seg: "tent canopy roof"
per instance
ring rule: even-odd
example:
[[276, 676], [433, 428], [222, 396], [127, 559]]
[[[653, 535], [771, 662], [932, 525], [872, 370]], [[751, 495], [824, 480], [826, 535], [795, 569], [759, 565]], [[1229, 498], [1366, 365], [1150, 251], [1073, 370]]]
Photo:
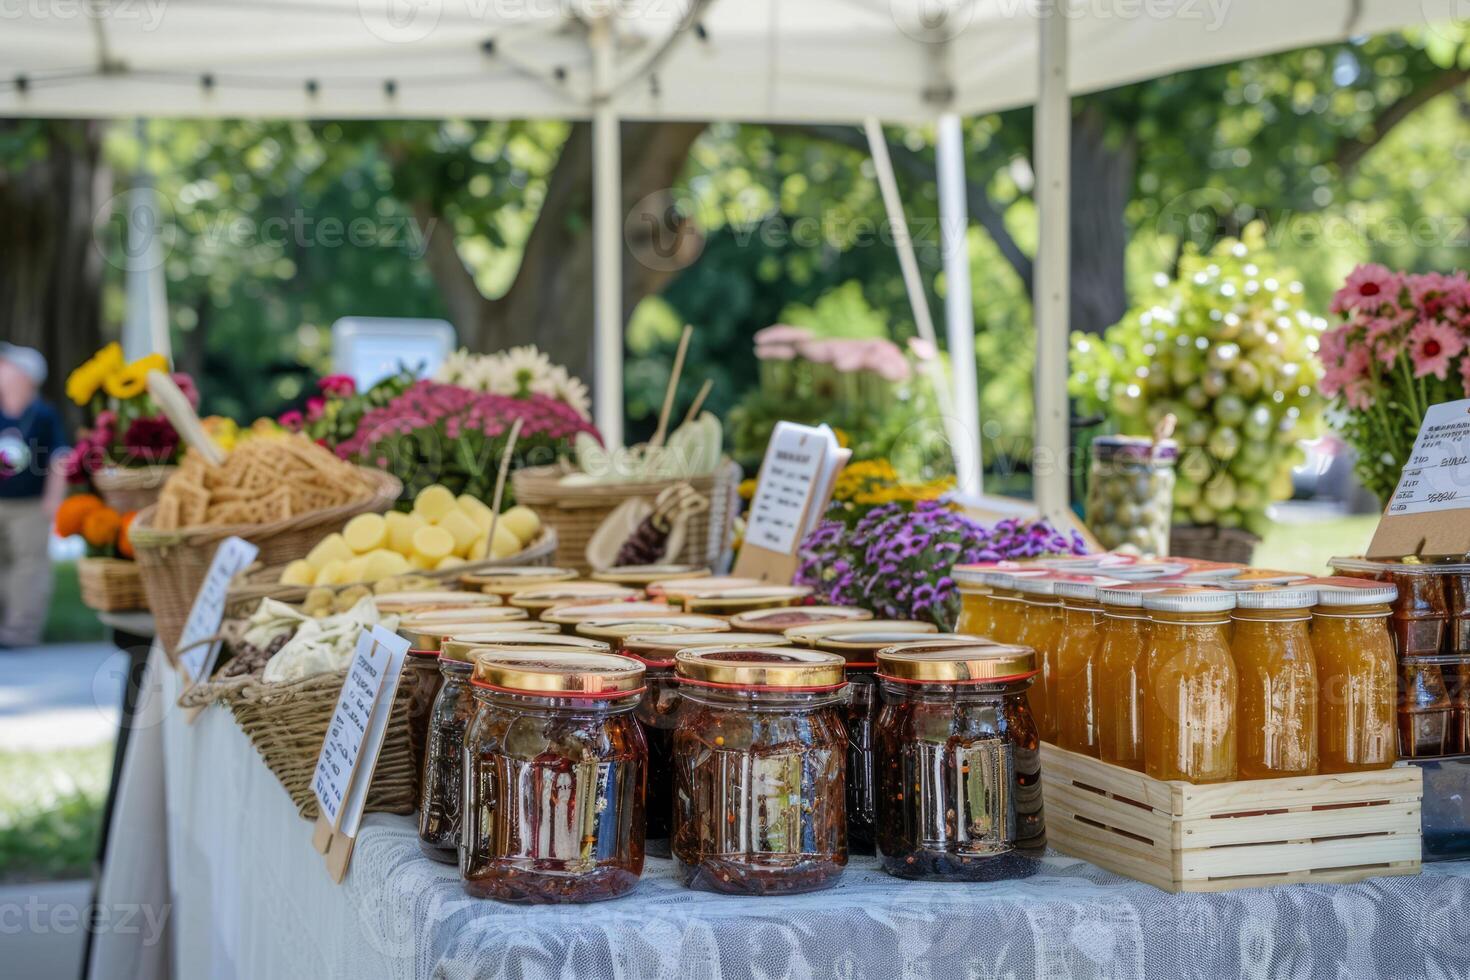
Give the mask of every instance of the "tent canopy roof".
[[[0, 46], [0, 116], [70, 116], [587, 118], [594, 100], [587, 21], [604, 13], [613, 16], [617, 68], [610, 98], [618, 115], [628, 119], [857, 122], [870, 115], [893, 121], [922, 121], [946, 110], [970, 114], [1032, 103], [1037, 90], [1037, 18], [1054, 10], [1057, 0], [25, 0], [5, 12]], [[1071, 90], [1081, 94], [1179, 70], [1422, 23], [1423, 6], [1410, 0], [1070, 0]], [[922, 14], [947, 9], [941, 24]]]

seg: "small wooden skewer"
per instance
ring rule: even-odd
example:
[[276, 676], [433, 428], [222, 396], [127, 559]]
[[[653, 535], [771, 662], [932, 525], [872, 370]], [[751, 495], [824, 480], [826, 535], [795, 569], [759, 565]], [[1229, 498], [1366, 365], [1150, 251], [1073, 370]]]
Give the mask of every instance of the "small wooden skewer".
[[500, 514], [504, 488], [513, 452], [524, 420], [516, 417], [509, 433], [507, 444], [500, 461], [492, 503], [492, 520], [487, 532], [485, 558], [491, 558], [491, 549]]
[[713, 379], [706, 379], [689, 408], [684, 420], [684, 424], [688, 424], [696, 419], [705, 401], [712, 390], [713, 384]]
[[678, 384], [693, 331], [692, 325], [686, 324], [683, 330], [669, 379], [656, 431], [649, 443], [649, 448], [658, 448], [662, 446], [667, 436], [667, 428]]

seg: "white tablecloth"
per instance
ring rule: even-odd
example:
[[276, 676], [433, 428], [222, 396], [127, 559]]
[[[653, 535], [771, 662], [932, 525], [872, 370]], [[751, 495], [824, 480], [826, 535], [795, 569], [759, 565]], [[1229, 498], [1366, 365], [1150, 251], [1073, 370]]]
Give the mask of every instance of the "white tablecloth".
[[[210, 708], [189, 726], [175, 709], [133, 742], [103, 895], [104, 903], [172, 901], [169, 923], [174, 975], [181, 978], [612, 977], [714, 980], [727, 977], [945, 978], [958, 976], [1165, 977], [1470, 976], [1470, 863], [1428, 864], [1422, 876], [1378, 879], [1350, 886], [1291, 886], [1195, 896], [1170, 895], [1063, 856], [1048, 857], [1042, 874], [1027, 880], [989, 885], [906, 884], [880, 873], [871, 859], [856, 858], [834, 890], [785, 898], [736, 898], [690, 892], [676, 882], [670, 862], [652, 858], [634, 895], [599, 905], [529, 908], [466, 898], [452, 869], [419, 856], [411, 818], [372, 814], [366, 819], [346, 882], [333, 885], [310, 842], [311, 830], [224, 709]], [[95, 976], [161, 977], [162, 963], [129, 937], [103, 935], [94, 958]], [[170, 703], [178, 682], [163, 664], [158, 703]], [[159, 751], [164, 762], [166, 806], [156, 799]]]

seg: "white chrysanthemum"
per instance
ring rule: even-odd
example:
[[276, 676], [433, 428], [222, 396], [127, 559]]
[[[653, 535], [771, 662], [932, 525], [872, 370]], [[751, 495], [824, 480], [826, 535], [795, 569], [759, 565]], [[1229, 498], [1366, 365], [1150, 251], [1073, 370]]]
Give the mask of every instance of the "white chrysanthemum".
[[461, 383], [473, 370], [474, 363], [478, 356], [470, 354], [467, 348], [462, 348], [447, 356], [433, 376], [433, 380], [445, 383]]
[[515, 394], [534, 390], [534, 386], [542, 381], [551, 369], [549, 358], [532, 344], [512, 348], [499, 355], [515, 380]]
[[564, 402], [572, 408], [584, 419], [590, 419], [590, 398], [588, 389], [579, 379], [572, 377], [564, 367], [559, 365], [552, 365], [544, 377], [533, 383], [530, 391]]

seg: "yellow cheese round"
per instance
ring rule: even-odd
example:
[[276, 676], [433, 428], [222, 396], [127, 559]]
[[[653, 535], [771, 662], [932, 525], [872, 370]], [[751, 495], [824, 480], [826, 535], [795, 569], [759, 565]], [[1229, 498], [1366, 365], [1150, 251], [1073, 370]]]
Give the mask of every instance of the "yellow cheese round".
[[435, 570], [444, 570], [464, 565], [466, 564], [465, 559], [452, 555], [440, 560], [435, 566]]
[[394, 551], [379, 549], [363, 556], [362, 581], [375, 582], [385, 578], [403, 574], [410, 570], [410, 564], [408, 558]]
[[475, 539], [484, 537], [484, 533], [473, 519], [457, 508], [445, 515], [436, 525], [450, 534], [454, 542], [453, 550], [456, 555], [462, 556], [467, 555]]
[[505, 527], [515, 534], [522, 545], [528, 544], [535, 539], [540, 532], [541, 522], [535, 511], [525, 505], [517, 505], [507, 510], [501, 515], [498, 527]]
[[447, 530], [434, 526], [424, 526], [415, 531], [412, 540], [413, 557], [422, 559], [427, 563], [427, 567], [432, 567], [444, 558], [450, 556], [454, 550], [454, 538]]
[[412, 539], [414, 532], [428, 523], [424, 518], [417, 514], [391, 511], [384, 517], [387, 528], [387, 548], [406, 557], [412, 555]]
[[442, 485], [435, 484], [426, 487], [418, 493], [413, 506], [414, 511], [430, 522], [436, 522], [451, 510], [456, 508], [456, 499], [452, 491]]
[[312, 565], [304, 559], [299, 559], [289, 563], [283, 570], [278, 584], [290, 586], [310, 586], [314, 584], [316, 572]]
[[461, 494], [457, 499], [458, 508], [474, 521], [483, 532], [488, 532], [490, 525], [494, 518], [494, 514], [490, 507], [480, 500], [468, 494]]
[[519, 553], [523, 546], [520, 538], [504, 526], [504, 514], [500, 523], [496, 528], [490, 546], [490, 558], [495, 559], [505, 558]]
[[344, 562], [353, 558], [356, 554], [347, 543], [341, 533], [332, 533], [323, 539], [311, 549], [305, 559], [315, 569], [319, 572], [329, 562], [334, 560]]
[[342, 532], [344, 540], [353, 551], [360, 555], [384, 547], [388, 537], [388, 526], [384, 517], [375, 513], [364, 513], [354, 517], [347, 523]]
[[341, 577], [346, 567], [346, 562], [339, 559], [331, 559], [322, 564], [317, 571], [313, 584], [317, 586], [333, 586], [341, 583]]

